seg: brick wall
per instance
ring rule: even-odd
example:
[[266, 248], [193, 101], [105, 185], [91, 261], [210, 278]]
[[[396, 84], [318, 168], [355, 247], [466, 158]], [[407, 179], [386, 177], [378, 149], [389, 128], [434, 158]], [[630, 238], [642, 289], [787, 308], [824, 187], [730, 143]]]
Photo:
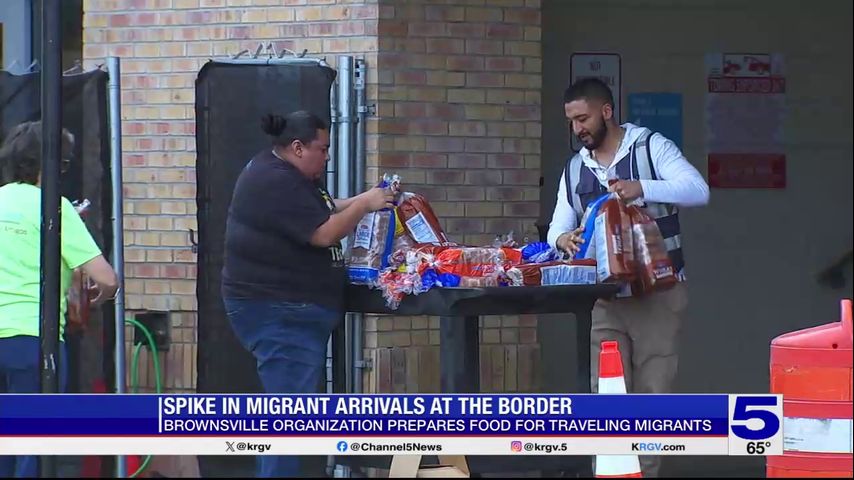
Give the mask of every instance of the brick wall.
[[[536, 239], [535, 222], [539, 214], [541, 111], [540, 0], [489, 0], [407, 1], [381, 0], [379, 9], [378, 120], [369, 126], [367, 144], [378, 151], [377, 164], [369, 164], [369, 178], [386, 170], [400, 173], [406, 189], [424, 194], [429, 199], [451, 240], [471, 245], [491, 244], [496, 235], [514, 232], [516, 240]], [[375, 367], [365, 374], [365, 391], [439, 391], [438, 318], [416, 317], [369, 317], [366, 323], [366, 354]], [[533, 391], [539, 386], [539, 348], [536, 337], [536, 317], [485, 317], [481, 325], [481, 383], [483, 391]]]
[[[451, 239], [473, 245], [491, 243], [495, 235], [514, 231], [518, 240], [537, 235], [534, 223], [539, 215], [541, 38], [540, 0], [458, 0], [454, 1], [332, 0], [87, 0], [84, 5], [84, 64], [90, 69], [110, 54], [122, 57], [122, 77], [127, 309], [170, 310], [173, 314], [173, 347], [161, 357], [166, 389], [189, 390], [195, 389], [196, 334], [195, 255], [191, 252], [187, 230], [196, 228], [195, 181], [194, 79], [203, 62], [272, 41], [276, 49], [307, 50], [313, 55], [326, 55], [333, 66], [336, 54], [364, 55], [368, 64], [368, 102], [377, 104], [377, 116], [367, 120], [367, 182], [372, 183], [384, 171], [400, 172], [408, 189], [424, 194], [431, 201]], [[438, 391], [438, 318], [368, 317], [366, 321], [365, 355], [374, 361], [374, 368], [366, 373], [365, 391]], [[536, 390], [538, 384], [536, 319], [525, 317], [486, 317], [482, 321], [481, 367], [483, 390]], [[153, 386], [151, 372], [145, 372], [143, 385]]]
[[[195, 256], [190, 249], [188, 229], [196, 229], [194, 81], [202, 64], [209, 59], [231, 55], [247, 49], [253, 52], [260, 42], [272, 42], [276, 49], [307, 50], [314, 56], [327, 55], [327, 61], [335, 66], [338, 53], [364, 56], [369, 65], [376, 65], [378, 4], [367, 0], [88, 0], [84, 2], [84, 66], [89, 69], [105, 62], [105, 56], [116, 55], [122, 58], [122, 112], [125, 213], [126, 306], [130, 311], [144, 309], [173, 311], [173, 347], [160, 359], [165, 376], [164, 385], [172, 390], [193, 390], [195, 386], [196, 337]], [[369, 73], [368, 101], [376, 99], [376, 77]], [[143, 373], [145, 386], [153, 386], [151, 371]], [[142, 354], [143, 365], [151, 365], [146, 353]]]

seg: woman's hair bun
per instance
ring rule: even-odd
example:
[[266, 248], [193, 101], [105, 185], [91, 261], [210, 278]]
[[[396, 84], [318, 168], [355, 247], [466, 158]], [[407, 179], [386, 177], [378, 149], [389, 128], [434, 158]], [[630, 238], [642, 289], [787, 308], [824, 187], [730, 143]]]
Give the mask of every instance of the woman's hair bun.
[[276, 137], [282, 134], [286, 127], [286, 119], [280, 115], [268, 114], [262, 118], [262, 130], [267, 134], [271, 136]]

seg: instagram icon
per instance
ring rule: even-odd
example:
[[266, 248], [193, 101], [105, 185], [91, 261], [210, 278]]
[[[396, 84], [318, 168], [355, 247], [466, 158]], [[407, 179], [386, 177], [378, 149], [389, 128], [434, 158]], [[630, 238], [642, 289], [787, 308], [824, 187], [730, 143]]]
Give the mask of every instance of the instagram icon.
[[521, 452], [522, 450], [522, 442], [520, 441], [512, 441], [511, 444], [511, 451], [514, 452]]

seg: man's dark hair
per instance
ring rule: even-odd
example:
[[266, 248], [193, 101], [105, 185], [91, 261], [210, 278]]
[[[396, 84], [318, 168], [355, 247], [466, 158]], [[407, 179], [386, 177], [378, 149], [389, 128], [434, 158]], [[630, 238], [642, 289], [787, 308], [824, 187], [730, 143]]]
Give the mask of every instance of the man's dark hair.
[[284, 117], [272, 114], [265, 116], [262, 120], [262, 130], [273, 138], [273, 145], [284, 146], [290, 145], [293, 141], [298, 140], [306, 146], [316, 139], [318, 130], [328, 130], [329, 128], [326, 122], [317, 116], [307, 111], [297, 111], [289, 114]]
[[611, 90], [604, 82], [597, 78], [584, 78], [576, 82], [567, 88], [564, 94], [564, 103], [568, 103], [580, 99], [601, 101], [604, 105], [606, 103], [615, 106], [613, 95]]
[[[42, 126], [41, 121], [32, 121], [22, 123], [14, 127], [6, 137], [0, 149], [0, 184], [11, 183], [25, 183], [33, 185], [37, 184], [41, 170]], [[62, 168], [66, 168], [70, 162], [69, 158], [73, 149], [74, 140], [73, 136], [68, 130], [63, 128], [62, 133]]]

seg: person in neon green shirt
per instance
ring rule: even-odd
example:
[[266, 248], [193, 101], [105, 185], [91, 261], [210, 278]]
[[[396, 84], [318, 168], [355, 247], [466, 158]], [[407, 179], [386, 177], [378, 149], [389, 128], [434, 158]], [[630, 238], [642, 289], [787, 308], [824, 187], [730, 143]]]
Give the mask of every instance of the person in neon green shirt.
[[[41, 151], [41, 122], [28, 122], [17, 126], [10, 132], [0, 149], [0, 174], [5, 185], [0, 186], [0, 381], [5, 382], [5, 391], [9, 393], [40, 393], [40, 315], [41, 199], [40, 183]], [[67, 296], [73, 271], [79, 268], [95, 282], [99, 295], [93, 302], [97, 304], [113, 296], [117, 290], [117, 277], [71, 203], [63, 196], [61, 206], [60, 339], [64, 330]], [[0, 456], [0, 476], [35, 477], [38, 473], [37, 456]], [[63, 342], [60, 348], [59, 369], [60, 391], [65, 391], [65, 347]], [[63, 155], [65, 159], [73, 144], [73, 138], [67, 130], [63, 130]]]

